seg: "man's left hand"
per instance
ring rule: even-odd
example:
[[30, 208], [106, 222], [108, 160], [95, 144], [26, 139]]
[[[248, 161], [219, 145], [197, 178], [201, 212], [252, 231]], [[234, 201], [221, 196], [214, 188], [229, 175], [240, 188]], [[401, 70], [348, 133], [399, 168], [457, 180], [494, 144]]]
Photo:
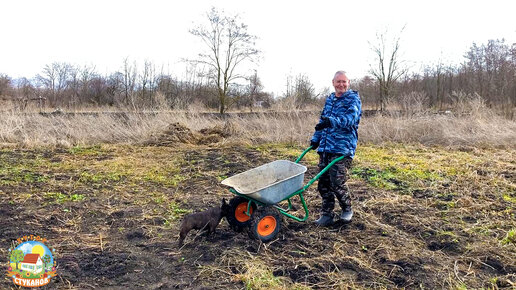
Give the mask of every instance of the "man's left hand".
[[329, 119], [326, 117], [321, 117], [321, 122], [316, 125], [315, 128], [316, 131], [322, 130], [326, 128], [331, 127], [331, 123]]

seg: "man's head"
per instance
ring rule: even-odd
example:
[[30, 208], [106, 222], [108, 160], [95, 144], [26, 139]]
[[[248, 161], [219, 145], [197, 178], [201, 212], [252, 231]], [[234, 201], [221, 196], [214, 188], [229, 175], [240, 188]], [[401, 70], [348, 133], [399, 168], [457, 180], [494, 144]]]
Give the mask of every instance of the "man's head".
[[348, 90], [350, 86], [350, 81], [346, 75], [347, 74], [343, 71], [337, 71], [334, 77], [332, 82], [335, 89], [335, 92], [336, 96], [340, 96]]

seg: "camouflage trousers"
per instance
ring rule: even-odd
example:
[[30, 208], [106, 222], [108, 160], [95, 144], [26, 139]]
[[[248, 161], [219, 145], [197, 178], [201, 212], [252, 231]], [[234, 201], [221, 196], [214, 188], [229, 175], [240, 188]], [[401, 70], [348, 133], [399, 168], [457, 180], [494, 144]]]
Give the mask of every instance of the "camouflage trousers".
[[[352, 162], [352, 158], [346, 157], [335, 164], [319, 178], [318, 185], [318, 190], [322, 198], [322, 204], [321, 213], [331, 214], [333, 212], [335, 205], [335, 196], [337, 199], [342, 210], [351, 208], [351, 200], [349, 190], [346, 182], [349, 178], [349, 174], [348, 172], [351, 167]], [[340, 156], [339, 154], [326, 153], [320, 153], [319, 170], [324, 169], [327, 165]]]

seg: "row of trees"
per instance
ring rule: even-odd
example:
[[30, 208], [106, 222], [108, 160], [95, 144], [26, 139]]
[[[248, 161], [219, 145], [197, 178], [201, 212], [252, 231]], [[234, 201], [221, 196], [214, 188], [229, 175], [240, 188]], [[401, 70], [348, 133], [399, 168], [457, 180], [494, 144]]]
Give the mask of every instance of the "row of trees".
[[[163, 69], [148, 61], [139, 67], [127, 58], [123, 60], [120, 70], [109, 75], [99, 75], [93, 67], [78, 67], [68, 63], [53, 63], [45, 66], [40, 74], [32, 79], [23, 78], [14, 80], [6, 75], [0, 75], [0, 97], [16, 99], [21, 109], [34, 100], [41, 106], [76, 108], [87, 105], [104, 106], [120, 106], [138, 109], [169, 108], [182, 109], [193, 103], [199, 103], [223, 113], [230, 107], [246, 107], [251, 110], [257, 105], [267, 108], [274, 102], [283, 101], [299, 108], [303, 108], [318, 101], [319, 97], [327, 94], [328, 88], [318, 93], [307, 75], [287, 76], [284, 95], [275, 98], [264, 90], [257, 72], [247, 72], [241, 69], [257, 62], [260, 53], [255, 44], [256, 37], [248, 33], [246, 25], [241, 22], [238, 16], [227, 16], [213, 8], [206, 15], [206, 23], [200, 24], [189, 32], [199, 39], [204, 48], [195, 59], [185, 60], [190, 66], [181, 78], [165, 73]], [[369, 45], [377, 60], [371, 66], [370, 75], [354, 81], [352, 86], [360, 91], [364, 105], [381, 110], [385, 110], [387, 101], [415, 93], [424, 97], [424, 105], [430, 108], [443, 110], [456, 101], [456, 96], [480, 95], [490, 107], [500, 107], [512, 112], [516, 105], [516, 44], [509, 45], [503, 40], [490, 40], [485, 44], [478, 45], [474, 43], [465, 55], [465, 60], [462, 64], [454, 66], [441, 63], [424, 68], [421, 72], [410, 73], [400, 56], [401, 36], [388, 40], [385, 33], [377, 35], [376, 42]]]
[[162, 68], [157, 68], [152, 62], [145, 62], [140, 70], [136, 63], [125, 59], [121, 65], [121, 70], [109, 75], [101, 75], [95, 71], [95, 67], [83, 67], [75, 66], [69, 63], [53, 63], [45, 66], [40, 74], [32, 79], [23, 78], [13, 79], [6, 75], [0, 75], [0, 98], [14, 100], [21, 110], [30, 104], [55, 108], [59, 107], [73, 109], [88, 107], [109, 106], [139, 109], [184, 109], [193, 104], [200, 104], [206, 107], [220, 109], [221, 101], [225, 111], [229, 108], [247, 109], [251, 111], [257, 107], [268, 108], [274, 103], [280, 101], [289, 101], [299, 109], [316, 102], [321, 93], [317, 93], [314, 86], [306, 75], [286, 76], [286, 92], [278, 98], [265, 91], [257, 71], [247, 77], [244, 84], [232, 84], [226, 92], [223, 100], [217, 88], [210, 81], [206, 73], [193, 66], [188, 69], [181, 80], [169, 74], [163, 72]]
[[425, 67], [421, 72], [409, 73], [407, 67], [402, 65], [399, 54], [400, 38], [396, 38], [389, 47], [382, 34], [378, 42], [371, 46], [377, 58], [377, 67], [372, 67], [371, 72], [372, 76], [367, 76], [360, 79], [356, 85], [366, 99], [365, 103], [372, 105], [379, 110], [384, 110], [386, 101], [393, 98], [401, 98], [415, 92], [425, 97], [425, 105], [429, 108], [443, 110], [457, 102], [457, 98], [461, 96], [481, 96], [489, 107], [500, 109], [512, 115], [516, 106], [516, 43], [509, 45], [503, 40], [490, 40], [485, 44], [480, 44], [473, 43], [469, 50], [464, 54], [464, 62], [458, 65], [447, 65], [441, 62], [434, 65]]

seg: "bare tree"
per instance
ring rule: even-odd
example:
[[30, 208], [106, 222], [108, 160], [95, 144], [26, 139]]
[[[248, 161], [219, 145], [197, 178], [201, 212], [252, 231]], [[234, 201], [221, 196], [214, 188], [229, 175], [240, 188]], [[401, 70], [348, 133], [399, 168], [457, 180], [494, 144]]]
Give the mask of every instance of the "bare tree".
[[18, 99], [28, 98], [31, 97], [36, 96], [37, 92], [36, 88], [34, 86], [29, 79], [28, 79], [24, 77], [16, 80], [16, 86], [17, 94], [16, 94]]
[[273, 101], [273, 98], [271, 94], [263, 91], [264, 88], [262, 84], [261, 80], [256, 71], [249, 78], [249, 83], [243, 89], [242, 96], [238, 102], [237, 101], [237, 105], [240, 109], [241, 106], [249, 108], [250, 112], [253, 112], [253, 108], [257, 107], [266, 109], [270, 107]]
[[199, 53], [198, 60], [192, 61], [198, 63], [203, 64], [209, 67], [208, 74], [211, 80], [217, 89], [217, 93], [219, 102], [219, 111], [222, 115], [234, 100], [228, 94], [232, 85], [239, 79], [243, 79], [245, 75], [237, 73], [237, 68], [240, 68], [245, 61], [254, 61], [259, 52], [255, 47], [255, 43], [256, 37], [248, 33], [246, 24], [240, 23], [239, 16], [227, 16], [213, 8], [207, 14], [209, 23], [206, 27], [201, 25], [194, 29], [190, 30], [191, 34], [200, 38], [208, 51], [207, 53]]
[[79, 98], [82, 103], [95, 102], [94, 97], [93, 83], [92, 83], [95, 78], [99, 78], [95, 72], [95, 66], [85, 66], [80, 70], [79, 83]]
[[246, 89], [247, 93], [246, 94], [246, 102], [243, 103], [248, 106], [251, 112], [253, 107], [258, 100], [259, 95], [262, 93], [263, 87], [263, 86], [260, 79], [257, 74], [257, 73], [256, 69], [254, 73], [249, 79], [249, 83]]
[[140, 100], [142, 104], [149, 105], [152, 107], [154, 106], [154, 94], [156, 78], [155, 73], [155, 66], [150, 60], [145, 60], [144, 63], [142, 72], [138, 75], [139, 82], [140, 96], [141, 96]]
[[123, 62], [122, 82], [124, 97], [124, 101], [125, 105], [132, 105], [134, 109], [135, 107], [133, 95], [135, 89], [137, 72], [136, 65], [135, 62], [132, 66], [129, 62], [129, 58], [125, 58]]
[[288, 76], [286, 85], [287, 89], [285, 96], [285, 98], [292, 98], [297, 108], [302, 108], [311, 103], [315, 102], [318, 96], [315, 92], [314, 86], [309, 79], [307, 75], [303, 74], [298, 74], [293, 81], [292, 76]]
[[408, 70], [402, 66], [402, 63], [399, 58], [400, 48], [400, 39], [402, 30], [399, 35], [395, 37], [390, 45], [386, 41], [386, 32], [384, 33], [377, 34], [377, 42], [374, 44], [370, 44], [371, 48], [375, 55], [377, 67], [371, 67], [370, 71], [379, 83], [379, 107], [382, 112], [385, 108], [385, 102], [392, 94], [393, 88], [398, 79], [404, 75]]
[[0, 74], [0, 96], [3, 96], [12, 95], [12, 81], [10, 77], [4, 74]]
[[70, 63], [63, 63], [55, 62], [50, 65], [46, 65], [43, 70], [43, 73], [36, 76], [36, 78], [45, 88], [49, 94], [50, 100], [52, 106], [63, 105], [64, 98], [60, 98], [65, 90], [67, 89], [70, 84], [70, 79], [72, 72], [74, 68]]

